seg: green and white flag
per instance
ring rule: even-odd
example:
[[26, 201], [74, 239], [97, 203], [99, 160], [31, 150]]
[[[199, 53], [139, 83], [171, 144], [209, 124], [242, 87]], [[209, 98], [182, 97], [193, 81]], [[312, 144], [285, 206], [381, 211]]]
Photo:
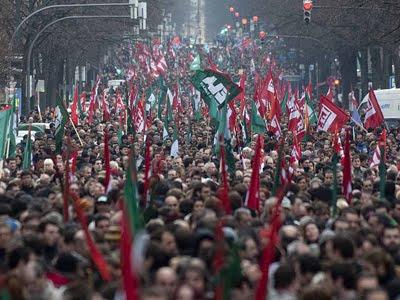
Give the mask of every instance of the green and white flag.
[[23, 163], [23, 170], [30, 170], [32, 165], [32, 149], [31, 130], [31, 126], [29, 129], [28, 137], [25, 146], [24, 150]]
[[311, 102], [311, 98], [310, 100], [309, 95], [306, 91], [305, 96], [305, 105], [307, 105], [308, 119], [310, 124], [317, 124], [318, 118], [313, 107], [312, 103]]
[[191, 64], [190, 66], [190, 70], [193, 71], [201, 70], [201, 59], [199, 53], [194, 59]]
[[17, 126], [17, 107], [16, 98], [14, 95], [12, 106], [12, 111], [10, 119], [9, 139], [9, 145], [8, 154], [7, 152], [8, 157], [14, 157], [16, 153], [16, 146]]
[[177, 157], [179, 154], [179, 148], [178, 133], [175, 125], [174, 127], [174, 130], [172, 143], [171, 147], [170, 156], [173, 157]]
[[65, 105], [62, 100], [62, 99], [58, 98], [57, 101], [57, 108], [56, 106], [57, 117], [55, 125], [56, 127], [55, 135], [56, 147], [56, 153], [61, 153], [62, 148], [62, 144], [65, 132], [65, 125], [67, 124], [69, 117], [68, 111], [66, 110]]
[[191, 79], [192, 83], [195, 87], [200, 92], [203, 99], [208, 106], [210, 111], [210, 115], [213, 117], [212, 113], [216, 113], [215, 108], [220, 108], [226, 103], [232, 100], [241, 92], [241, 88], [232, 81], [227, 75], [211, 70], [198, 70], [195, 74]]
[[12, 107], [8, 107], [0, 111], [0, 160], [2, 160], [5, 158], [7, 149], [7, 141], [9, 137], [10, 125], [10, 120], [12, 113]]
[[251, 129], [252, 133], [257, 134], [264, 134], [266, 128], [264, 119], [261, 116], [256, 106], [254, 101], [252, 101], [251, 120]]

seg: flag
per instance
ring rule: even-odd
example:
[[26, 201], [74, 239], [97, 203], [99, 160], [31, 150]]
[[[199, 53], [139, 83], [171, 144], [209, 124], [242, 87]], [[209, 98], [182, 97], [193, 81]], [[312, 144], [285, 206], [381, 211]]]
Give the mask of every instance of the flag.
[[312, 89], [311, 83], [310, 82], [306, 89], [305, 94], [305, 109], [306, 113], [305, 114], [305, 118], [308, 118], [309, 123], [307, 124], [316, 124], [318, 120], [317, 117], [316, 113], [311, 101]]
[[61, 153], [62, 145], [65, 131], [65, 127], [68, 121], [69, 117], [68, 113], [62, 100], [62, 99], [58, 98], [57, 101], [57, 109], [56, 107], [57, 118], [55, 124], [56, 129], [55, 132], [55, 138], [56, 148], [55, 152], [57, 153]]
[[355, 95], [354, 90], [350, 90], [352, 91], [349, 93], [350, 106], [350, 110], [353, 111], [357, 110], [359, 105], [358, 102], [358, 101], [355, 97]]
[[329, 86], [328, 89], [327, 93], [325, 97], [331, 102], [335, 102], [333, 100], [334, 96], [332, 88]]
[[174, 127], [173, 138], [170, 152], [170, 156], [173, 157], [177, 157], [179, 154], [179, 149], [178, 132], [175, 124]]
[[97, 247], [93, 239], [91, 234], [89, 233], [87, 219], [85, 214], [81, 206], [80, 201], [77, 195], [71, 194], [72, 197], [77, 217], [85, 236], [91, 258], [96, 266], [103, 280], [107, 281], [111, 281], [111, 275], [109, 272], [109, 268], [106, 261], [101, 253]]
[[221, 178], [222, 186], [220, 189], [220, 193], [219, 197], [222, 203], [222, 205], [226, 214], [231, 214], [232, 210], [228, 195], [229, 189], [227, 174], [226, 161], [225, 163], [226, 158], [224, 142], [223, 136], [221, 136], [222, 142], [220, 146], [220, 162]]
[[384, 123], [384, 118], [379, 104], [375, 95], [374, 91], [371, 89], [369, 92], [369, 94], [366, 111], [365, 113], [364, 126], [366, 129], [379, 127], [383, 125]]
[[79, 99], [78, 90], [78, 85], [75, 85], [74, 93], [73, 98], [73, 102], [71, 106], [71, 120], [76, 127], [78, 124], [78, 120], [79, 120], [78, 116], [78, 112], [77, 111]]
[[320, 110], [318, 120], [318, 130], [333, 133], [336, 129], [340, 130], [348, 121], [350, 117], [348, 114], [327, 98], [321, 95], [320, 104]]
[[256, 106], [254, 101], [252, 101], [251, 120], [251, 129], [252, 133], [257, 134], [264, 134], [266, 128], [264, 119], [261, 116], [259, 111]]
[[298, 167], [299, 160], [301, 159], [302, 155], [301, 148], [296, 133], [293, 133], [293, 146], [290, 157], [289, 164], [289, 170], [290, 176], [292, 176], [294, 172], [296, 167]]
[[32, 165], [32, 148], [31, 131], [32, 125], [30, 125], [27, 139], [24, 150], [23, 163], [23, 170], [30, 170]]
[[351, 169], [351, 164], [350, 143], [350, 131], [346, 129], [346, 138], [344, 150], [343, 169], [343, 194], [346, 198], [349, 204], [351, 202], [352, 190]]
[[280, 104], [281, 108], [281, 110], [284, 114], [286, 112], [287, 108], [287, 102], [290, 96], [290, 84], [288, 83], [286, 88], [285, 91], [284, 96]]
[[[8, 130], [9, 147], [7, 155], [9, 157], [15, 157], [16, 151], [16, 140], [18, 123], [17, 106], [16, 96], [13, 97], [12, 110], [10, 120], [10, 125]], [[3, 153], [4, 152], [1, 152], [0, 157]], [[3, 132], [5, 133], [8, 131]], [[3, 128], [5, 127], [0, 127]], [[6, 150], [8, 149], [3, 149]]]
[[[9, 139], [10, 127], [10, 118], [12, 118], [12, 108], [13, 107], [9, 106], [4, 109], [0, 111], [0, 160], [3, 160], [7, 154], [7, 139]], [[11, 138], [10, 141], [11, 143]]]
[[122, 283], [126, 300], [139, 300], [138, 289], [138, 279], [136, 275], [133, 270], [133, 234], [131, 231], [129, 224], [129, 219], [127, 209], [124, 205], [121, 224], [122, 225], [120, 245], [121, 250], [120, 259], [122, 278]]
[[336, 126], [333, 136], [333, 140], [332, 144], [333, 150], [333, 154], [331, 162], [331, 164], [333, 175], [333, 183], [331, 197], [332, 195], [331, 204], [333, 208], [333, 215], [336, 216], [337, 208], [337, 204], [336, 206], [337, 200], [338, 183], [337, 178], [337, 165], [339, 161], [340, 152], [340, 147], [338, 143], [339, 139], [338, 129]]
[[260, 175], [261, 157], [261, 153], [263, 146], [263, 140], [261, 135], [258, 135], [255, 150], [255, 154], [253, 159], [252, 172], [250, 184], [249, 189], [246, 196], [245, 206], [254, 211], [259, 211], [260, 207], [259, 189], [260, 187]]
[[190, 66], [190, 70], [192, 71], [196, 71], [201, 70], [201, 59], [199, 54], [198, 54], [191, 63]]
[[129, 162], [128, 167], [126, 173], [126, 177], [124, 189], [124, 203], [127, 214], [127, 221], [129, 225], [130, 232], [133, 234], [139, 231], [142, 227], [142, 223], [141, 218], [139, 212], [139, 205], [137, 187], [137, 179], [136, 162], [133, 145], [132, 145], [129, 157]]
[[273, 261], [275, 257], [276, 250], [276, 246], [279, 240], [279, 230], [282, 224], [281, 219], [281, 205], [283, 197], [283, 187], [279, 192], [278, 199], [272, 211], [271, 220], [269, 224], [269, 239], [268, 243], [262, 252], [262, 256], [260, 265], [260, 269], [262, 274], [257, 286], [254, 299], [257, 300], [265, 300], [268, 286], [269, 274], [269, 268]]
[[104, 151], [103, 156], [104, 154], [105, 168], [105, 174], [104, 185], [106, 193], [107, 195], [111, 189], [112, 185], [111, 178], [110, 156], [109, 141], [109, 134], [107, 129], [105, 129], [104, 132]]
[[386, 129], [383, 129], [383, 130], [380, 137], [378, 145], [380, 149], [381, 155], [380, 163], [379, 165], [380, 193], [380, 197], [382, 200], [385, 199], [386, 173], [386, 144], [387, 136]]
[[198, 70], [195, 74], [191, 79], [192, 84], [194, 85], [196, 89], [200, 91], [203, 99], [209, 107], [214, 103], [218, 106], [222, 106], [225, 102], [227, 103], [236, 97], [241, 92], [241, 88], [234, 83], [228, 76], [219, 72], [211, 70]]

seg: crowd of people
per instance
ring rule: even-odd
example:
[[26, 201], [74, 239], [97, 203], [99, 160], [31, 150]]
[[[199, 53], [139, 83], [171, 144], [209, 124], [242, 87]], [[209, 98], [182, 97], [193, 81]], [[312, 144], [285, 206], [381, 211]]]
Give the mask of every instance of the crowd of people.
[[[275, 173], [278, 168], [278, 140], [265, 130], [259, 192], [260, 212], [246, 208], [246, 196], [251, 183], [257, 135], [253, 134], [248, 145], [239, 131], [231, 141], [235, 162], [235, 172], [228, 177], [229, 190], [228, 197], [232, 213], [228, 215], [223, 209], [221, 195], [222, 180], [219, 157], [214, 148], [215, 127], [206, 113], [197, 119], [190, 108], [191, 98], [190, 72], [170, 71], [169, 80], [181, 83], [183, 109], [174, 112], [179, 141], [179, 155], [171, 156], [172, 134], [164, 136], [164, 122], [156, 108], [147, 117], [151, 122], [142, 134], [120, 133], [121, 120], [111, 108], [111, 120], [104, 121], [102, 110], [96, 111], [92, 125], [83, 118], [74, 130], [70, 121], [67, 125], [62, 153], [55, 154], [56, 111], [51, 107], [42, 112], [42, 118], [51, 125], [49, 131], [34, 134], [32, 167], [27, 170], [22, 167], [26, 137], [17, 148], [16, 155], [5, 159], [0, 180], [0, 276], [3, 299], [55, 300], [60, 299], [125, 299], [120, 259], [121, 222], [122, 218], [121, 204], [124, 198], [124, 187], [130, 156], [135, 156], [137, 168], [137, 184], [143, 230], [135, 234], [133, 268], [138, 280], [138, 300], [172, 300], [217, 299], [218, 276], [215, 263], [220, 241], [216, 231], [217, 224], [222, 224], [226, 266], [237, 260], [237, 272], [227, 272], [232, 278], [227, 299], [254, 299], [263, 272], [268, 272], [267, 299], [272, 300], [356, 299], [375, 300], [396, 299], [400, 294], [400, 131], [396, 128], [388, 130], [387, 138], [385, 198], [380, 197], [380, 179], [377, 167], [369, 166], [381, 130], [366, 131], [354, 126], [351, 142], [352, 168], [352, 200], [348, 202], [342, 193], [342, 168], [337, 169], [338, 188], [334, 186], [332, 136], [311, 126], [307, 138], [301, 142], [302, 157], [293, 172], [291, 182], [284, 186], [280, 212], [281, 224], [268, 270], [261, 264], [264, 250], [273, 240], [270, 233], [272, 216], [278, 199], [272, 195]], [[78, 151], [76, 169], [71, 177], [70, 191], [79, 195], [79, 205], [87, 215], [90, 234], [106, 261], [112, 280], [103, 280], [94, 264], [85, 234], [71, 202], [69, 206], [69, 220], [65, 223], [63, 213], [64, 194], [63, 186], [66, 164], [65, 153], [68, 148]], [[248, 73], [246, 99], [253, 96], [252, 55], [250, 50], [232, 49], [229, 54], [237, 65], [229, 63], [229, 71], [236, 75], [239, 69]], [[111, 178], [111, 189], [105, 186], [104, 129], [109, 135]], [[288, 163], [291, 154], [290, 133], [284, 120], [281, 125], [285, 142], [283, 146], [284, 158]], [[145, 196], [145, 156], [150, 154], [149, 199]], [[226, 49], [216, 49], [212, 56], [222, 69], [226, 57]], [[102, 74], [100, 88], [117, 75], [111, 66]], [[109, 97], [110, 107], [115, 107], [117, 88]], [[193, 51], [182, 45], [176, 56]], [[38, 120], [38, 112], [31, 112], [30, 121]], [[332, 202], [333, 188], [337, 188], [337, 200]], [[122, 95], [127, 87], [120, 86]], [[169, 133], [175, 131], [170, 123]], [[162, 116], [166, 113], [163, 105]]]

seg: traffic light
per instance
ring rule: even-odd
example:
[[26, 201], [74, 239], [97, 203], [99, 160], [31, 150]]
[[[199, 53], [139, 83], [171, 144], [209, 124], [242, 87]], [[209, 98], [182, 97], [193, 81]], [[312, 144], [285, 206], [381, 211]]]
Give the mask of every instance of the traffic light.
[[303, 0], [303, 17], [306, 24], [310, 24], [309, 23], [311, 19], [311, 12], [313, 7], [313, 3], [312, 0]]

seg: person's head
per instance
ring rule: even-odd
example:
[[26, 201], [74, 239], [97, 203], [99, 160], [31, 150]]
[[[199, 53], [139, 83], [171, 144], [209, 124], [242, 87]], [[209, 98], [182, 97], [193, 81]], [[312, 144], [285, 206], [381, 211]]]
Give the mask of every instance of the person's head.
[[337, 294], [345, 290], [351, 290], [355, 288], [356, 272], [353, 264], [348, 262], [335, 262], [330, 265], [328, 273]]
[[104, 236], [110, 226], [110, 218], [104, 215], [98, 215], [96, 216], [95, 217], [95, 226], [97, 233], [101, 235], [102, 236]]
[[171, 195], [170, 195], [165, 198], [165, 204], [173, 213], [178, 214], [179, 212], [179, 204], [178, 200], [175, 196]]
[[281, 264], [276, 270], [273, 276], [274, 280], [274, 287], [277, 291], [282, 292], [284, 291], [293, 293], [296, 291], [298, 284], [297, 286], [296, 274], [294, 266], [290, 264]]
[[175, 270], [169, 267], [162, 267], [156, 272], [155, 279], [155, 284], [163, 289], [169, 297], [170, 298], [172, 297], [177, 287], [177, 276]]
[[30, 171], [24, 171], [20, 173], [21, 183], [21, 187], [25, 188], [29, 188], [33, 186], [33, 180], [32, 175]]
[[328, 240], [326, 244], [326, 253], [328, 258], [332, 260], [336, 260], [340, 261], [345, 260], [352, 259], [354, 255], [354, 245], [352, 240], [348, 237], [344, 235], [335, 235], [332, 239]]
[[199, 298], [203, 296], [206, 288], [206, 276], [205, 271], [202, 267], [194, 265], [189, 265], [184, 271], [184, 283], [188, 285], [192, 288], [195, 293], [195, 296]]
[[304, 239], [309, 243], [317, 243], [319, 238], [319, 230], [315, 222], [310, 222], [304, 226]]
[[298, 275], [300, 285], [302, 286], [306, 286], [310, 284], [315, 274], [316, 274], [321, 271], [321, 264], [318, 257], [315, 256], [310, 254], [302, 254], [304, 255], [300, 255], [297, 259], [296, 267]]
[[7, 168], [12, 172], [16, 170], [17, 168], [17, 163], [15, 158], [8, 158], [7, 161]]
[[389, 300], [389, 297], [387, 293], [384, 289], [378, 288], [374, 288], [376, 289], [370, 289], [366, 291], [364, 296], [363, 299], [364, 300]]
[[356, 286], [356, 290], [359, 295], [363, 295], [366, 291], [370, 289], [374, 289], [379, 287], [379, 284], [377, 276], [371, 273], [362, 273], [357, 277]]
[[389, 253], [394, 254], [399, 250], [400, 244], [400, 229], [396, 226], [386, 226], [383, 230], [382, 241], [382, 245]]
[[349, 229], [355, 231], [359, 229], [360, 227], [360, 218], [359, 214], [356, 210], [351, 207], [347, 207], [341, 211], [341, 214], [348, 223], [349, 225]]
[[350, 227], [348, 221], [343, 217], [339, 217], [339, 218], [335, 220], [333, 228], [336, 234], [341, 233], [348, 231]]
[[326, 171], [325, 169], [324, 176], [324, 183], [325, 185], [329, 185], [329, 186], [333, 184], [334, 176], [334, 174], [332, 170], [331, 169], [327, 169]]
[[241, 238], [240, 242], [241, 248], [240, 254], [242, 258], [242, 259], [246, 259], [250, 261], [257, 262], [258, 260], [259, 253], [259, 249], [256, 241], [250, 236], [246, 236]]
[[42, 235], [43, 241], [46, 246], [56, 246], [58, 243], [60, 239], [60, 228], [58, 224], [52, 221], [48, 220], [43, 222], [39, 225], [39, 230]]
[[140, 294], [140, 299], [143, 300], [169, 300], [168, 294], [165, 293], [164, 289], [156, 287], [152, 287], [142, 291]]
[[156, 230], [151, 236], [151, 239], [154, 241], [159, 243], [160, 247], [164, 250], [166, 254], [172, 257], [178, 254], [178, 250], [175, 237], [171, 232], [165, 229], [158, 229], [160, 230]]
[[48, 158], [44, 160], [43, 167], [44, 172], [53, 172], [54, 170], [54, 163], [52, 159]]
[[14, 271], [15, 274], [22, 279], [27, 270], [27, 268], [30, 262], [34, 260], [34, 256], [32, 251], [29, 248], [22, 246], [12, 249], [7, 255], [6, 260], [8, 269]]
[[173, 169], [169, 169], [171, 170], [168, 170], [168, 175], [167, 173], [168, 177], [167, 176], [168, 180], [172, 181], [176, 179], [177, 177], [178, 179], [178, 174], [176, 170]]
[[239, 208], [234, 212], [234, 216], [236, 223], [239, 228], [244, 227], [246, 227], [250, 225], [252, 218], [250, 210], [246, 208]]
[[354, 155], [352, 158], [352, 164], [354, 168], [360, 168], [361, 166], [361, 160], [359, 155]]
[[103, 168], [103, 164], [102, 159], [96, 159], [93, 166], [94, 170], [96, 173], [100, 172]]

